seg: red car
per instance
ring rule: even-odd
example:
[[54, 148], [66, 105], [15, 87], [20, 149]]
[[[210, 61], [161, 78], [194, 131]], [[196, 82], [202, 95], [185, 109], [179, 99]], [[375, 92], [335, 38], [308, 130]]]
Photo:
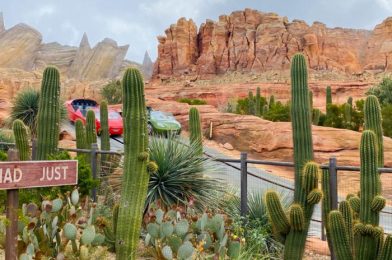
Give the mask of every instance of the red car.
[[[96, 101], [88, 99], [73, 99], [75, 100], [70, 100], [65, 103], [67, 109], [68, 115], [69, 120], [74, 123], [77, 119], [81, 119], [85, 125], [86, 119], [86, 115], [88, 110], [92, 110], [95, 112], [96, 122], [96, 127], [97, 133], [100, 133], [100, 111], [98, 103]], [[109, 135], [121, 135], [123, 132], [123, 123], [121, 115], [117, 111], [113, 109], [108, 109], [109, 131]]]

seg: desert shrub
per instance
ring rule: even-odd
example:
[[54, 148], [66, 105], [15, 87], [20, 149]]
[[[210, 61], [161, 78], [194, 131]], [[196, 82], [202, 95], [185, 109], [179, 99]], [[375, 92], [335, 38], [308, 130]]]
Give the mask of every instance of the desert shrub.
[[[13, 131], [9, 129], [0, 129], [0, 142], [9, 143], [14, 143], [15, 141], [13, 133]], [[8, 151], [8, 150], [10, 146], [6, 144], [0, 144], [0, 150], [3, 151]]]
[[392, 104], [392, 79], [388, 77], [385, 78], [384, 77], [380, 84], [369, 89], [366, 94], [369, 95], [375, 95], [379, 100], [380, 104], [384, 105], [385, 104]]
[[122, 90], [121, 81], [117, 80], [114, 80], [102, 87], [101, 91], [101, 95], [108, 103], [109, 104], [118, 104], [122, 103]]
[[176, 100], [181, 103], [186, 103], [190, 105], [204, 105], [208, 103], [204, 100], [200, 99], [184, 98], [179, 98], [181, 99]]
[[323, 125], [325, 126], [337, 128], [346, 129], [357, 131], [362, 127], [363, 123], [363, 110], [364, 100], [357, 100], [351, 110], [351, 121], [347, 123], [345, 116], [345, 104], [340, 105], [334, 104], [328, 104], [329, 112], [323, 119], [320, 115], [320, 120], [319, 125]]
[[[26, 89], [17, 93], [16, 97], [14, 98], [11, 110], [11, 114], [7, 124], [12, 125], [13, 120], [19, 119], [23, 121], [23, 122], [28, 128], [33, 138], [36, 134], [37, 120], [39, 101], [40, 92], [36, 90], [32, 89]], [[65, 121], [67, 118], [67, 111], [65, 106], [63, 102], [60, 102], [60, 121]]]
[[[252, 102], [249, 102], [250, 95], [248, 95], [248, 97], [242, 99], [238, 99], [237, 102], [237, 104], [235, 106], [235, 113], [240, 114], [247, 115], [252, 114], [251, 111], [253, 111], [255, 108], [256, 100], [256, 96], [251, 96], [253, 100]], [[262, 114], [262, 110], [265, 104], [267, 104], [266, 98], [261, 96], [260, 99], [260, 110], [261, 108], [260, 114]], [[251, 104], [252, 108], [249, 107]]]
[[290, 122], [290, 106], [287, 102], [287, 104], [282, 104], [279, 100], [278, 102], [274, 102], [269, 108], [263, 115], [263, 117], [264, 119], [276, 122]]
[[383, 122], [382, 120], [383, 128], [383, 132], [385, 136], [392, 137], [392, 104], [387, 104], [382, 107], [382, 114]]

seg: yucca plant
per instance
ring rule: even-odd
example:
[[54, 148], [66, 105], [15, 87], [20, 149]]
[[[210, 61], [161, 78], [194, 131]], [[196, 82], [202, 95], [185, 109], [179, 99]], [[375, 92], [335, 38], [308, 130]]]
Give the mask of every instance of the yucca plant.
[[[10, 117], [8, 120], [8, 124], [11, 126], [13, 122], [17, 119], [21, 120], [25, 125], [29, 128], [31, 137], [34, 138], [36, 135], [37, 121], [36, 123], [37, 118], [39, 102], [40, 92], [37, 90], [29, 88], [19, 92], [18, 93], [13, 100]], [[65, 121], [67, 117], [67, 112], [65, 107], [61, 101], [60, 112], [60, 120]]]

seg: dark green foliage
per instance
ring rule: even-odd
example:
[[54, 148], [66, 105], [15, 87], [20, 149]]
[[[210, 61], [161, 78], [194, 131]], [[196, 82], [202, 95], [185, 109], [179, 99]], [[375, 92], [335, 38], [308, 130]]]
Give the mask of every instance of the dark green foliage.
[[[250, 115], [251, 114], [250, 112], [249, 105], [249, 97], [247, 97], [243, 99], [238, 99], [237, 102], [235, 114], [241, 114], [245, 115], [246, 114]], [[264, 105], [267, 104], [265, 97], [260, 96], [260, 105], [261, 109], [263, 109]], [[251, 101], [250, 103], [253, 103], [256, 104], [257, 102], [255, 99], [253, 102]], [[261, 110], [261, 115], [262, 113], [262, 111]], [[256, 99], [256, 97], [253, 98]]]
[[150, 175], [146, 203], [146, 207], [159, 200], [163, 208], [170, 208], [171, 205], [180, 205], [185, 206], [192, 200], [194, 203], [193, 207], [203, 211], [206, 207], [211, 208], [219, 199], [218, 192], [223, 190], [223, 185], [219, 180], [208, 178], [207, 176], [216, 172], [216, 165], [207, 158], [200, 156], [197, 143], [192, 143], [188, 146], [181, 143], [173, 136], [169, 136], [168, 138], [160, 137], [153, 138], [150, 142], [149, 146], [150, 150], [150, 160], [155, 162], [158, 166], [158, 170]]
[[8, 157], [6, 152], [5, 152], [1, 150], [0, 151], [0, 161], [6, 161]]
[[[14, 139], [13, 131], [9, 129], [1, 129], [0, 127], [0, 142], [2, 142], [6, 143], [11, 144], [15, 143], [15, 137]], [[10, 147], [10, 145], [4, 144], [0, 144], [0, 150], [4, 151], [8, 151], [8, 150]]]
[[131, 68], [126, 70], [123, 79], [123, 110], [124, 132], [124, 166], [121, 195], [116, 233], [116, 259], [120, 260], [125, 259], [136, 259], [136, 250], [138, 246], [143, 213], [144, 208], [147, 195], [149, 176], [147, 169], [148, 159], [139, 158], [141, 154], [148, 153], [148, 144], [147, 117], [144, 90], [144, 85], [142, 75], [137, 69]]
[[312, 121], [313, 125], [319, 125], [321, 113], [322, 112], [318, 109], [313, 109], [313, 114], [312, 112], [313, 116]]
[[264, 118], [264, 115], [268, 115], [267, 114], [269, 110], [269, 108], [267, 104], [266, 103], [263, 107], [263, 109], [262, 114]]
[[19, 156], [19, 160], [23, 161], [30, 160], [30, 151], [28, 134], [27, 129], [23, 122], [24, 121], [22, 121], [18, 119], [14, 121], [13, 126], [13, 130], [15, 138], [16, 147], [18, 151]]
[[274, 102], [272, 106], [269, 106], [267, 111], [264, 114], [263, 112], [263, 117], [264, 119], [276, 122], [290, 122], [290, 105], [288, 104], [282, 104], [279, 100], [278, 102]]
[[204, 105], [208, 103], [204, 100], [200, 99], [184, 98], [181, 98], [177, 101], [181, 103], [186, 103], [190, 105]]
[[88, 149], [91, 149], [93, 143], [97, 143], [97, 138], [96, 123], [95, 114], [93, 110], [89, 110], [88, 112], [87, 110], [86, 123], [86, 127], [85, 125], [86, 131], [86, 144]]
[[44, 70], [39, 101], [37, 120], [37, 158], [33, 159], [42, 160], [47, 159], [49, 155], [54, 153], [57, 148], [59, 138], [60, 120], [60, 75], [58, 70], [53, 67], [49, 67]]
[[383, 131], [385, 136], [392, 137], [392, 104], [387, 104], [382, 107], [382, 121]]
[[358, 131], [363, 124], [363, 100], [358, 100], [355, 107], [350, 107], [351, 114], [347, 116], [347, 103], [341, 105], [331, 104], [329, 105], [329, 109], [328, 114], [325, 118], [325, 120], [322, 119], [322, 116], [320, 116], [320, 121], [319, 125], [322, 124], [322, 125], [336, 128], [347, 129]]
[[378, 166], [383, 168], [384, 164], [384, 158], [383, 137], [382, 120], [381, 109], [377, 97], [373, 95], [369, 95], [365, 100], [364, 111], [364, 129], [373, 131], [376, 135], [377, 139], [378, 153]]
[[390, 78], [383, 78], [382, 82], [378, 85], [371, 88], [370, 88], [366, 94], [369, 95], [373, 95], [377, 97], [380, 103], [380, 104], [384, 105], [388, 104], [392, 104], [392, 79]]
[[203, 152], [202, 136], [201, 123], [198, 109], [194, 107], [190, 109], [189, 114], [189, 126], [190, 142], [201, 156]]
[[113, 80], [102, 88], [101, 90], [101, 94], [104, 99], [109, 103], [107, 104], [121, 104], [122, 102], [122, 91], [121, 82], [118, 80]]
[[[106, 101], [102, 101], [100, 105], [100, 125], [101, 145], [101, 150], [109, 151], [110, 149], [110, 139], [109, 128], [108, 109], [108, 105]], [[108, 156], [102, 153], [101, 158], [102, 162], [104, 162], [107, 160]]]
[[348, 104], [350, 104], [350, 106], [353, 106], [353, 98], [350, 96], [347, 101]]
[[255, 104], [255, 115], [259, 117], [260, 117], [262, 113], [261, 98], [260, 91], [260, 87], [257, 87], [256, 91]]
[[268, 104], [270, 109], [275, 105], [275, 99], [274, 95], [271, 95], [269, 99], [269, 100]]

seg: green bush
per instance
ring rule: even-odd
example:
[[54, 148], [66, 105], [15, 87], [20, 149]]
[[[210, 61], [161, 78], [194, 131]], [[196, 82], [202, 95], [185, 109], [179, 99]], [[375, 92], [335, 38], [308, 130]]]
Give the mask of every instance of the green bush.
[[122, 90], [121, 81], [117, 80], [113, 80], [102, 88], [101, 91], [101, 95], [108, 103], [109, 104], [118, 104], [122, 103]]
[[374, 95], [378, 98], [381, 105], [390, 104], [392, 104], [392, 79], [388, 77], [384, 78], [380, 84], [369, 89], [366, 94], [369, 95]]
[[387, 104], [382, 107], [382, 114], [383, 122], [382, 120], [383, 127], [383, 131], [385, 136], [392, 137], [392, 104]]
[[[249, 101], [249, 97], [245, 97], [247, 98], [239, 99], [238, 98], [237, 103], [235, 107], [235, 113], [238, 114], [247, 115], [251, 114], [251, 110], [249, 106]], [[267, 104], [266, 98], [261, 96], [260, 97], [260, 109], [262, 110], [265, 104]], [[254, 101], [250, 102], [252, 106], [252, 104], [256, 104], [256, 96], [251, 96], [253, 97], [253, 100]], [[260, 111], [260, 113], [261, 115], [263, 111]]]
[[277, 102], [275, 102], [271, 105], [266, 113], [262, 114], [264, 119], [276, 122], [290, 122], [290, 105], [288, 104], [283, 104], [279, 101]]
[[[9, 129], [0, 129], [0, 142], [9, 143], [15, 143], [14, 134], [13, 136], [13, 131]], [[4, 151], [8, 151], [10, 145], [0, 144], [0, 150]]]
[[186, 103], [190, 105], [204, 105], [208, 103], [205, 100], [199, 99], [183, 98], [179, 98], [181, 99], [176, 100], [181, 103]]

